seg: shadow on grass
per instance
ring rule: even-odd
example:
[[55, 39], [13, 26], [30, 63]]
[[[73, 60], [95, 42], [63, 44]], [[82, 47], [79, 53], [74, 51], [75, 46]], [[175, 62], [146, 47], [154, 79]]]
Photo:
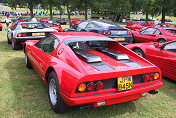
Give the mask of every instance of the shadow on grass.
[[128, 113], [132, 113], [136, 111], [136, 107], [134, 101], [131, 101], [114, 105], [107, 106], [103, 107], [95, 108], [84, 110], [79, 109], [79, 107], [73, 107], [73, 110], [67, 113], [63, 114], [58, 114], [54, 113], [50, 106], [48, 101], [47, 88], [44, 84], [43, 82], [37, 75], [33, 69], [27, 69], [24, 63], [24, 58], [22, 57], [15, 57], [7, 62], [5, 65], [4, 69], [8, 71], [10, 83], [10, 87], [14, 94], [15, 98], [12, 106], [14, 110], [13, 114], [17, 114], [23, 117], [32, 117], [30, 116], [37, 117], [35, 116], [42, 117], [56, 117], [77, 118], [85, 116], [83, 117], [91, 118], [100, 117], [104, 118], [111, 117], [119, 115], [122, 115], [128, 112]]
[[7, 43], [7, 40], [2, 40], [4, 41], [0, 41], [0, 52], [12, 52], [13, 51], [12, 46], [12, 45]]

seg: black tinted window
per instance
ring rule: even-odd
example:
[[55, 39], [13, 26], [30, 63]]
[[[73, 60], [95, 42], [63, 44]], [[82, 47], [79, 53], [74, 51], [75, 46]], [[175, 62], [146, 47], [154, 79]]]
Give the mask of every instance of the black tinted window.
[[176, 42], [172, 42], [167, 44], [166, 44], [163, 49], [168, 51], [175, 52], [176, 52]]
[[161, 35], [161, 32], [158, 30], [157, 29], [154, 33], [154, 34]]
[[148, 34], [152, 34], [157, 30], [154, 28], [150, 28], [146, 29], [143, 33]]
[[59, 40], [53, 35], [50, 36], [45, 38], [39, 41], [36, 45], [36, 47], [40, 48], [43, 52], [49, 53], [53, 51], [57, 46], [59, 42]]

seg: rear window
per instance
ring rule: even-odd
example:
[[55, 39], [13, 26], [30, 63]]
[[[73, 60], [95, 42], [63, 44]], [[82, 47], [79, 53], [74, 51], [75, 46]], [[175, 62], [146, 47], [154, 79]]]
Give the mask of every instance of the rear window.
[[23, 23], [22, 25], [21, 23], [21, 27], [24, 29], [34, 29], [35, 28], [40, 29], [47, 28], [49, 27], [42, 23]]

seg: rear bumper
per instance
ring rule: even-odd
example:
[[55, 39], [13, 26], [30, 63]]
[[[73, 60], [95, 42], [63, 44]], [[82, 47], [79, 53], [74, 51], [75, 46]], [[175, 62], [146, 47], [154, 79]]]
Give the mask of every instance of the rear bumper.
[[42, 37], [38, 37], [28, 38], [13, 38], [14, 42], [18, 44], [22, 43], [28, 40], [39, 40], [45, 37], [46, 36], [40, 36]]
[[145, 86], [140, 87], [125, 91], [121, 92], [115, 92], [107, 93], [96, 95], [91, 95], [76, 97], [70, 97], [61, 92], [60, 93], [65, 103], [69, 106], [74, 106], [84, 104], [90, 103], [93, 107], [97, 107], [96, 105], [98, 102], [103, 101], [105, 102], [105, 104], [101, 106], [105, 106], [107, 105], [119, 103], [128, 101], [133, 100], [140, 98], [141, 98], [141, 94], [144, 93], [148, 93], [149, 91], [157, 89], [162, 87], [163, 83], [162, 82], [158, 82], [156, 83]]
[[[120, 43], [125, 45], [126, 44], [131, 44], [133, 41], [133, 37], [131, 36], [125, 36], [124, 38], [126, 39], [123, 41], [117, 41]], [[112, 36], [108, 38], [110, 38], [114, 39], [115, 38], [120, 36], [114, 36], [112, 37]], [[123, 36], [122, 35], [122, 37], [123, 37]]]

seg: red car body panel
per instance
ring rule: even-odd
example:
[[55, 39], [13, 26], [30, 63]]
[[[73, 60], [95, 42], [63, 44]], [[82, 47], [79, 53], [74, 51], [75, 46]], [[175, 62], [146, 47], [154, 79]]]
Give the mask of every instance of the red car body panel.
[[59, 32], [62, 32], [63, 30], [61, 26], [56, 23], [46, 23], [47, 26], [51, 27]]
[[82, 20], [80, 19], [74, 18], [76, 19], [73, 19], [69, 21], [70, 23], [70, 28], [73, 28], [71, 27], [82, 22]]
[[[157, 29], [162, 33], [160, 34], [152, 34], [140, 33], [140, 31], [136, 30], [138, 31], [132, 31], [133, 37], [134, 35], [134, 40], [137, 42], [156, 42], [161, 39], [164, 39], [166, 42], [176, 40], [176, 33], [171, 33], [163, 29], [163, 27], [157, 27], [159, 28], [155, 28]], [[150, 26], [149, 28], [151, 28]]]
[[[108, 105], [123, 102], [140, 98], [142, 94], [159, 88], [162, 86], [160, 69], [148, 61], [144, 59], [122, 45], [114, 41], [109, 43], [109, 49], [123, 53], [128, 55], [130, 59], [144, 66], [139, 67], [131, 67], [124, 64], [112, 58], [93, 49], [88, 49], [87, 51], [102, 58], [102, 61], [114, 67], [114, 70], [110, 70], [100, 71], [91, 66], [76, 55], [69, 46], [64, 43], [64, 41], [70, 38], [89, 37], [106, 37], [100, 34], [89, 32], [60, 32], [51, 34], [55, 35], [60, 41], [60, 42], [56, 49], [55, 49], [50, 53], [45, 53], [41, 50], [36, 47], [35, 45], [38, 41], [29, 40], [25, 42], [25, 47], [30, 62], [32, 66], [45, 83], [47, 86], [47, 81], [46, 74], [48, 69], [52, 68], [56, 72], [58, 79], [59, 83], [60, 91], [62, 98], [67, 105], [72, 106], [89, 103], [95, 107], [97, 102], [102, 100], [106, 102], [105, 105]], [[148, 73], [152, 73], [153, 72], [158, 72], [160, 75], [159, 79], [157, 80], [136, 84], [135, 83], [132, 89], [120, 92], [117, 92], [117, 88], [102, 89], [100, 90], [84, 92], [75, 92], [79, 84], [83, 82], [96, 81], [121, 77], [125, 76], [129, 76]]]
[[0, 26], [1, 32], [3, 27], [3, 26], [0, 22]]
[[162, 72], [162, 75], [166, 77], [176, 81], [176, 74], [175, 76], [176, 68], [176, 53], [160, 49], [161, 48], [157, 48], [152, 44], [154, 43], [138, 43], [134, 44], [130, 44], [125, 46], [132, 50], [137, 49], [137, 48], [142, 50], [144, 52], [145, 56], [145, 58], [160, 68]]
[[124, 28], [127, 28], [131, 30], [134, 30], [143, 28], [145, 26], [139, 25], [137, 24], [136, 26], [130, 25], [129, 25]]
[[128, 26], [132, 25], [137, 24], [141, 25], [141, 23], [137, 21], [129, 21], [131, 22], [127, 22], [127, 26]]
[[49, 21], [49, 19], [47, 18], [42, 18], [38, 21], [41, 22]]

